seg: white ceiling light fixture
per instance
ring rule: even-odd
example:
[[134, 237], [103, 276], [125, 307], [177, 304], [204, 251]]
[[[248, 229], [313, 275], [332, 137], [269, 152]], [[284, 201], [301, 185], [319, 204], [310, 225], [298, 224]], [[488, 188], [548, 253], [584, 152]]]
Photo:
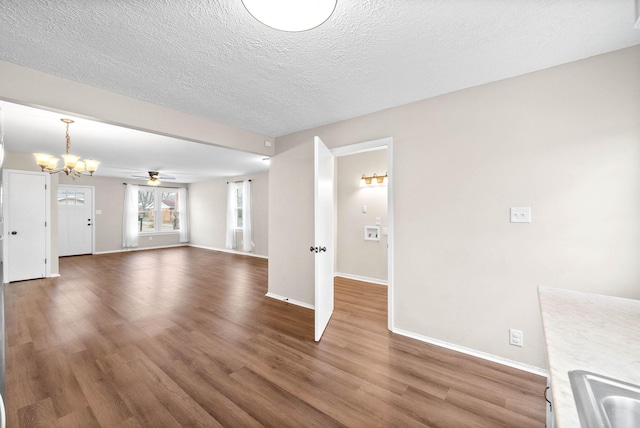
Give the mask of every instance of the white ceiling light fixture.
[[297, 32], [309, 30], [317, 27], [325, 22], [332, 14], [336, 6], [337, 0], [242, 0], [243, 5], [251, 15], [259, 21], [268, 26], [282, 31]]

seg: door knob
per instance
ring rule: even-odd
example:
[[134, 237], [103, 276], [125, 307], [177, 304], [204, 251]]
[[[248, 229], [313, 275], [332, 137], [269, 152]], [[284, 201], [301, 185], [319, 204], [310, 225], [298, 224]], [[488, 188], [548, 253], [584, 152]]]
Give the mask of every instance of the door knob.
[[17, 235], [17, 231], [12, 231], [11, 234], [13, 235]]
[[310, 249], [311, 252], [318, 252], [318, 248], [316, 247], [311, 246]]
[[320, 247], [319, 250], [321, 252], [326, 252], [326, 247]]

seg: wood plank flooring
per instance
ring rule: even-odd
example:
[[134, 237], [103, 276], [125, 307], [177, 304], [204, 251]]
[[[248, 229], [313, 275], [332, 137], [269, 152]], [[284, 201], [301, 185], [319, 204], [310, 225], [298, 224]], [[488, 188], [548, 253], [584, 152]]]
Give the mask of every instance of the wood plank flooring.
[[386, 327], [386, 287], [337, 278], [335, 312], [320, 344], [313, 341], [313, 311], [267, 298], [267, 260], [187, 247], [60, 259], [61, 277], [13, 283], [6, 286], [7, 398], [8, 427], [398, 427], [544, 427], [544, 378], [389, 333]]

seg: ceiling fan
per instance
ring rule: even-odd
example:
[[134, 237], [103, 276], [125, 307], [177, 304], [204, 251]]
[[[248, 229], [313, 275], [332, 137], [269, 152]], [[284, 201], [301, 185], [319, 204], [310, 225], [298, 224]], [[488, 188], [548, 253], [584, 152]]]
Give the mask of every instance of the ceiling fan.
[[145, 179], [149, 178], [148, 179], [147, 185], [158, 186], [161, 182], [161, 180], [175, 180], [175, 177], [166, 176], [162, 175], [157, 171], [148, 171], [148, 176], [140, 175], [135, 175], [131, 176], [134, 178]]

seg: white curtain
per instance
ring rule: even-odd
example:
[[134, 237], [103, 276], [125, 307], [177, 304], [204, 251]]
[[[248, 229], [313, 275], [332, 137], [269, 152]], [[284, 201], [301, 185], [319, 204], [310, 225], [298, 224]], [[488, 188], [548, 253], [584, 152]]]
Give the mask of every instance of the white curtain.
[[243, 182], [243, 205], [242, 209], [243, 215], [243, 251], [248, 252], [252, 251], [252, 227], [251, 204], [251, 180], [247, 180]]
[[189, 222], [188, 201], [187, 188], [180, 188], [178, 192], [178, 199], [179, 227], [180, 227], [179, 234], [179, 242], [184, 243], [189, 242]]
[[226, 228], [226, 245], [225, 245], [227, 249], [234, 249], [236, 245], [235, 244], [235, 224], [236, 192], [236, 186], [233, 182], [228, 184], [227, 203]]
[[125, 248], [132, 248], [138, 246], [138, 185], [127, 184], [125, 188], [123, 223], [123, 242], [122, 246]]

